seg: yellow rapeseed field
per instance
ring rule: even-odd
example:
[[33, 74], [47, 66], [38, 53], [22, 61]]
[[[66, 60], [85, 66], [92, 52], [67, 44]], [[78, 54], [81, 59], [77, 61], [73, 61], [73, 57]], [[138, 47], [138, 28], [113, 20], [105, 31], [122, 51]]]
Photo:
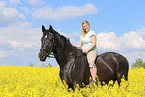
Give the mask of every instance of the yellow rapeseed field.
[[[67, 85], [63, 85], [59, 77], [59, 68], [53, 67], [54, 68], [48, 67], [49, 68], [43, 67], [31, 67], [11, 66], [0, 66], [0, 97], [145, 97], [145, 69], [141, 68], [130, 69], [129, 72], [129, 80], [130, 81], [126, 82], [122, 79], [122, 82], [120, 87], [119, 88], [116, 81], [115, 85], [113, 87], [108, 85], [104, 85], [104, 86], [99, 85], [93, 88], [89, 88], [88, 86], [79, 90], [77, 89], [73, 92], [71, 89], [67, 90]], [[111, 80], [109, 84], [113, 84]]]

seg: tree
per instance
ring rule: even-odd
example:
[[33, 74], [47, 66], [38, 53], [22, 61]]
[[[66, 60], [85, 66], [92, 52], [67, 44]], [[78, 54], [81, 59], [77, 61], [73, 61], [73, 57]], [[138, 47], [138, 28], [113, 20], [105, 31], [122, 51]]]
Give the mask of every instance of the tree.
[[35, 66], [31, 63], [29, 63], [29, 66], [31, 67]]
[[52, 66], [49, 62], [48, 67], [52, 67]]
[[136, 62], [131, 65], [132, 68], [136, 67], [141, 68], [141, 67], [145, 68], [145, 62], [143, 62], [141, 58], [137, 59], [134, 61]]

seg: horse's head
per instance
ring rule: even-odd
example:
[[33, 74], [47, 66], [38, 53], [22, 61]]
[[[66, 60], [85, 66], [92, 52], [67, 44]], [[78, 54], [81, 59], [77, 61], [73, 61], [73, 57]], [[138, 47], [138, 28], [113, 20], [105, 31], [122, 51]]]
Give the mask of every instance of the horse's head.
[[42, 29], [43, 35], [41, 39], [41, 48], [39, 54], [40, 61], [45, 61], [46, 59], [52, 51], [54, 43], [54, 31], [51, 25], [50, 26], [48, 30], [47, 31], [43, 25], [42, 24]]

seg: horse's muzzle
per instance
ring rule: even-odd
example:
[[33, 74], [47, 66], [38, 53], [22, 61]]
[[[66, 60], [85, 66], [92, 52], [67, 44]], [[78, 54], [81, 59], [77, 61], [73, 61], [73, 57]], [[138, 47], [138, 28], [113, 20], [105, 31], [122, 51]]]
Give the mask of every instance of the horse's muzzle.
[[47, 55], [44, 51], [40, 51], [38, 56], [39, 56], [40, 61], [45, 61], [47, 57]]

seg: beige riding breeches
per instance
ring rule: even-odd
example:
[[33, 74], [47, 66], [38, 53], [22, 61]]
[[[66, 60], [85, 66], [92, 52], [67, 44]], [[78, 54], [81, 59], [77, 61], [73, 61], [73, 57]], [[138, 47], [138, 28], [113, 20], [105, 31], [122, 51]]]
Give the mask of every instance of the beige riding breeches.
[[87, 54], [87, 58], [89, 65], [90, 68], [92, 68], [96, 67], [95, 63], [94, 63], [97, 56], [97, 52], [98, 54], [97, 50], [91, 50], [93, 51], [89, 51]]

